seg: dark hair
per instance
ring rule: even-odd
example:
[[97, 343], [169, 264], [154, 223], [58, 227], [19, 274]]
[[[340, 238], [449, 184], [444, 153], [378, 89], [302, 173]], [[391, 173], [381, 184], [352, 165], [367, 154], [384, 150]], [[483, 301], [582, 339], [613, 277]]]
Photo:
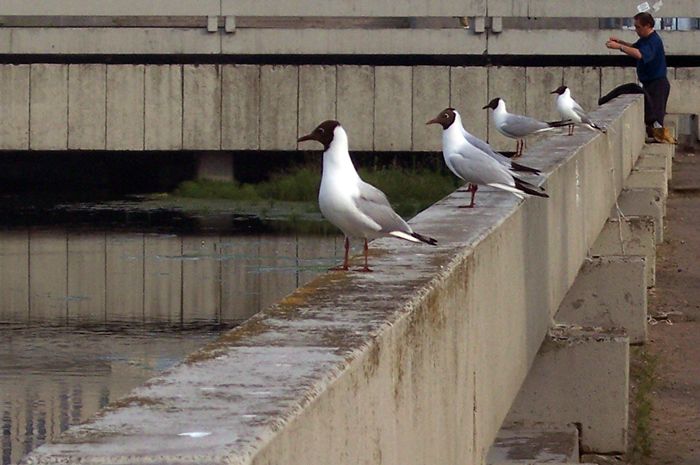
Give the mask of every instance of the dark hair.
[[650, 13], [644, 12], [642, 12], [635, 15], [634, 19], [638, 20], [640, 25], [654, 27], [655, 23], [655, 21], [653, 17]]

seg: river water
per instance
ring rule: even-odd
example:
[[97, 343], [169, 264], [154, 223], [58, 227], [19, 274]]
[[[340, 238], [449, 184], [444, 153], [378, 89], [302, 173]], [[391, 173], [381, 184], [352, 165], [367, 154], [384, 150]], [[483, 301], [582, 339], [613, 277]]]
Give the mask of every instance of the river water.
[[[342, 252], [342, 238], [337, 236], [275, 231], [275, 227], [261, 227], [259, 220], [235, 218], [199, 223], [220, 225], [216, 227], [198, 227], [185, 215], [151, 212], [145, 224], [139, 213], [112, 212], [112, 216], [93, 212], [76, 220], [44, 211], [29, 220], [7, 220], [11, 225], [0, 232], [0, 455], [3, 465], [15, 464], [34, 447], [51, 440], [72, 425], [85, 420], [102, 407], [177, 362], [218, 335], [281, 298], [333, 265]], [[115, 214], [120, 218], [113, 224]]]

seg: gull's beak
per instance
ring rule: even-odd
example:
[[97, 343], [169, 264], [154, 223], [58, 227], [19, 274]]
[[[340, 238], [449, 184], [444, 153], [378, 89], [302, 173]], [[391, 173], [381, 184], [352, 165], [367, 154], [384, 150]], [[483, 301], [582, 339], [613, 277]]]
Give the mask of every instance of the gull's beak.
[[312, 132], [309, 134], [305, 135], [297, 139], [297, 142], [307, 141], [310, 140], [316, 140]]
[[488, 104], [484, 106], [483, 105], [482, 109], [486, 109], [490, 108], [490, 105]]
[[555, 91], [550, 92], [550, 94], [556, 94], [557, 92], [557, 90], [553, 90]]
[[433, 124], [439, 124], [439, 121], [437, 117], [426, 122], [426, 125]]

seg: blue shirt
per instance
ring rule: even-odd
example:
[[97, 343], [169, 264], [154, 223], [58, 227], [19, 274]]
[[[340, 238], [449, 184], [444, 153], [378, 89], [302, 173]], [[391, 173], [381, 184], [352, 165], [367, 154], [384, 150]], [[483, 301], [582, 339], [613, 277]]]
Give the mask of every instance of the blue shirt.
[[637, 61], [637, 74], [640, 81], [644, 84], [667, 76], [667, 69], [663, 42], [658, 34], [655, 30], [648, 37], [640, 39], [632, 45], [640, 51], [642, 58]]

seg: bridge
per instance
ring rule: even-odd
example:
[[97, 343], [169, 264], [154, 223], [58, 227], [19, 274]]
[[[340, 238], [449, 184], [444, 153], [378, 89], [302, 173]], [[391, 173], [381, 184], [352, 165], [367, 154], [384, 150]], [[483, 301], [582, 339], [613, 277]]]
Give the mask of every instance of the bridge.
[[[127, 1], [112, 5], [86, 0], [59, 0], [52, 2], [9, 0], [0, 5], [0, 102], [0, 149], [7, 150], [230, 151], [299, 149], [295, 139], [324, 119], [339, 119], [349, 131], [354, 151], [437, 151], [439, 144], [422, 122], [448, 105], [463, 111], [468, 128], [500, 149], [511, 149], [511, 143], [491, 128], [487, 113], [480, 108], [496, 95], [505, 99], [511, 110], [544, 119], [556, 118], [550, 91], [565, 82], [585, 109], [594, 109], [599, 97], [621, 83], [636, 81], [633, 61], [603, 47], [607, 37], [615, 33], [633, 41], [634, 33], [599, 29], [599, 17], [624, 18], [637, 10], [635, 1], [597, 2], [595, 8], [574, 1], [560, 2], [553, 8], [543, 1], [478, 0], [441, 2], [437, 7], [426, 1], [332, 3], [320, 12], [314, 2], [295, 0], [282, 6], [250, 1]], [[669, 107], [671, 113], [698, 114], [700, 106], [697, 59], [700, 29], [681, 31], [661, 31], [669, 54], [679, 65], [671, 67], [672, 91]], [[664, 5], [663, 15], [699, 18], [697, 1], [687, 0]]]
[[519, 201], [509, 193], [486, 192], [477, 210], [456, 209], [468, 194], [455, 192], [412, 219], [415, 228], [440, 239], [439, 247], [423, 247], [385, 239], [374, 242], [374, 274], [344, 273], [322, 275], [191, 356], [181, 364], [134, 391], [86, 423], [70, 429], [57, 443], [38, 447], [23, 463], [295, 463], [512, 463], [495, 457], [512, 454], [507, 441], [513, 434], [534, 445], [555, 434], [561, 463], [578, 461], [578, 451], [610, 453], [626, 449], [629, 344], [646, 340], [646, 287], [653, 286], [655, 245], [662, 237], [667, 168], [673, 145], [644, 146], [641, 96], [621, 96], [592, 114], [609, 128], [607, 134], [581, 130], [571, 137], [560, 134], [548, 136], [529, 150], [529, 161], [543, 169], [550, 198]]
[[[448, 463], [509, 464], [514, 456], [508, 438], [549, 447], [554, 436], [559, 463], [579, 462], [580, 452], [608, 454], [623, 451], [627, 445], [629, 346], [646, 340], [646, 292], [654, 283], [655, 246], [661, 241], [673, 146], [644, 144], [642, 98], [624, 95], [599, 108], [596, 100], [615, 86], [635, 79], [633, 63], [603, 47], [611, 31], [599, 28], [599, 18], [626, 18], [635, 12], [637, 2], [564, 2], [491, 0], [330, 3], [320, 10], [317, 3], [299, 0], [276, 4], [264, 1], [122, 2], [7, 0], [0, 7], [0, 149], [11, 151], [196, 151], [217, 166], [232, 152], [297, 150], [296, 137], [326, 118], [338, 118], [348, 130], [354, 151], [439, 151], [439, 137], [423, 122], [449, 104], [463, 111], [468, 128], [502, 150], [513, 144], [494, 132], [482, 106], [497, 95], [507, 100], [510, 109], [545, 119], [555, 118], [550, 91], [565, 82], [596, 120], [608, 126], [607, 134], [580, 130], [572, 137], [552, 133], [530, 144], [527, 161], [542, 168], [550, 199], [516, 200], [512, 195], [487, 190], [477, 210], [456, 209], [466, 195], [457, 191], [412, 219], [415, 228], [440, 240], [435, 249], [381, 239], [375, 242], [375, 274], [329, 274], [318, 277], [79, 426], [70, 429], [59, 442], [38, 447], [21, 463], [371, 463], [394, 464]], [[661, 32], [673, 63], [671, 113], [699, 114], [697, 30]], [[662, 7], [663, 16], [700, 18], [698, 2], [683, 0]], [[632, 41], [632, 32], [614, 31]], [[540, 457], [538, 447], [526, 460]]]

